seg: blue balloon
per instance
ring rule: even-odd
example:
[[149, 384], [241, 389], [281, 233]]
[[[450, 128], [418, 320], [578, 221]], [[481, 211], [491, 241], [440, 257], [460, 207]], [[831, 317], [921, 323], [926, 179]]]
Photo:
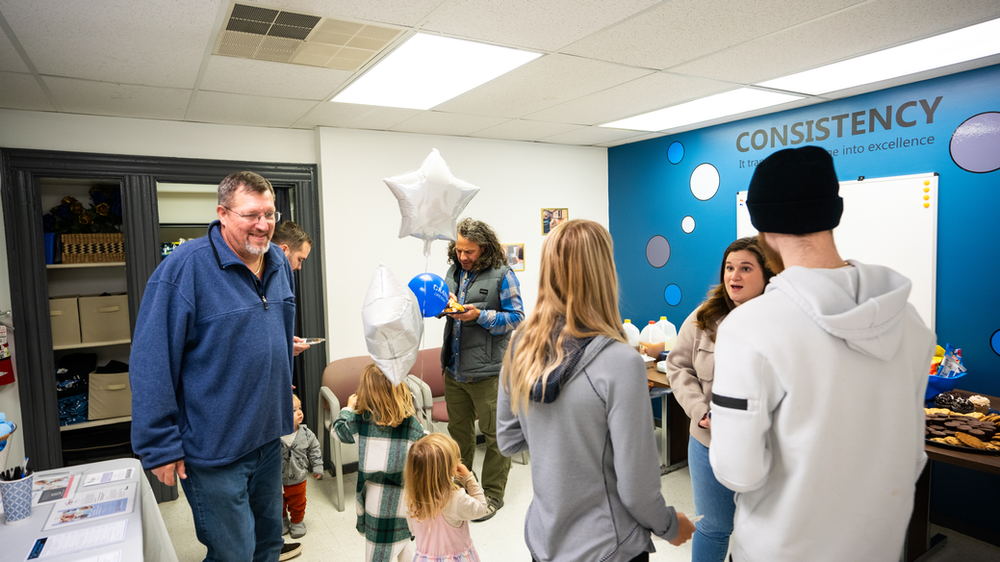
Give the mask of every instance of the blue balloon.
[[433, 273], [421, 273], [411, 279], [408, 286], [416, 296], [423, 317], [433, 317], [439, 314], [446, 308], [449, 298], [449, 291], [445, 279]]

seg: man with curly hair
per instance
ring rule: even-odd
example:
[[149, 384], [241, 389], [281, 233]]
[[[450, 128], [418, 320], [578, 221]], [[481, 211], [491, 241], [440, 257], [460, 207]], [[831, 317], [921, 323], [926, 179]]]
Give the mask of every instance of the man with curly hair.
[[441, 359], [445, 374], [445, 399], [447, 404], [449, 432], [459, 445], [463, 464], [472, 468], [476, 449], [475, 422], [478, 417], [480, 430], [485, 437], [486, 450], [481, 477], [482, 486], [488, 502], [488, 513], [478, 521], [488, 520], [501, 508], [511, 460], [501, 454], [496, 439], [496, 414], [499, 374], [510, 335], [525, 317], [517, 278], [507, 263], [506, 254], [493, 229], [484, 222], [465, 217], [458, 225], [457, 241], [450, 243], [448, 252], [450, 267], [445, 279], [452, 294], [464, 308], [464, 312], [450, 314], [444, 332]]

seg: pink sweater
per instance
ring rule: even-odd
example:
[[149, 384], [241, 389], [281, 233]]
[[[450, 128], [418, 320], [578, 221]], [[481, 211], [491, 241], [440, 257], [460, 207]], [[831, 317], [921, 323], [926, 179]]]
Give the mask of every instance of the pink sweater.
[[471, 540], [468, 521], [484, 516], [487, 512], [487, 505], [483, 491], [471, 473], [461, 479], [464, 489], [454, 491], [442, 511], [433, 517], [420, 521], [407, 517], [408, 525], [416, 540], [417, 561], [478, 561], [479, 559]]

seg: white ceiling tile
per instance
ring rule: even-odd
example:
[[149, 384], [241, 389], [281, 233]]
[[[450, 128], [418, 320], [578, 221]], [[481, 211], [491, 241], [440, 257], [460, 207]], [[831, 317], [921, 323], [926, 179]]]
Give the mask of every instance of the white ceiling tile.
[[10, 40], [5, 33], [0, 33], [0, 72], [19, 72], [23, 73], [30, 72], [29, 68], [15, 48], [14, 44]]
[[222, 56], [211, 56], [201, 84], [201, 90], [206, 90], [264, 96], [317, 100], [326, 99], [354, 74], [349, 71]]
[[317, 126], [364, 129], [386, 130], [423, 112], [419, 110], [330, 102], [324, 102], [319, 104], [294, 124], [298, 128], [309, 128]]
[[608, 23], [622, 20], [656, 4], [661, 0], [621, 0], [613, 2], [602, 0], [455, 0], [444, 4], [429, 17], [422, 29], [460, 37], [526, 48], [553, 51], [603, 29]]
[[51, 77], [44, 77], [44, 81], [62, 110], [71, 113], [176, 120], [182, 120], [190, 97], [190, 90], [152, 87], [102, 82], [87, 81], [73, 78]]
[[319, 102], [243, 95], [237, 94], [202, 91], [194, 98], [186, 115], [186, 120], [211, 123], [249, 125], [272, 127], [289, 127], [312, 109]]
[[3, 0], [0, 10], [40, 74], [84, 78], [99, 81], [170, 87], [193, 87], [212, 32], [219, 4], [202, 0], [172, 0], [168, 2], [139, 2], [129, 0], [74, 1], [44, 0], [22, 1]]
[[643, 133], [633, 137], [628, 137], [605, 142], [597, 143], [593, 146], [608, 147], [619, 146], [665, 136], [668, 133], [655, 132], [653, 133]]
[[45, 111], [54, 111], [55, 109], [45, 94], [36, 77], [30, 74], [0, 72], [0, 108]]
[[516, 118], [595, 92], [612, 87], [650, 73], [646, 70], [632, 68], [570, 56], [555, 54], [542, 57], [438, 106], [434, 109], [447, 112], [489, 115]]
[[562, 52], [596, 59], [649, 68], [664, 69], [763, 35], [819, 17], [866, 0], [813, 0], [806, 2], [790, 2], [786, 0], [752, 0], [736, 2], [729, 0], [674, 0], [660, 5], [642, 14], [564, 48]]
[[542, 138], [541, 141], [550, 143], [584, 145], [590, 145], [618, 140], [628, 139], [638, 136], [637, 131], [629, 131], [596, 127], [586, 127]]
[[[733, 80], [741, 83], [752, 84], [795, 73], [956, 29], [1000, 16], [1000, 2], [982, 2], [975, 0], [958, 0], [947, 2], [932, 0], [909, 0], [904, 10], [896, 2], [882, 1], [861, 5], [815, 22], [789, 29], [746, 43], [739, 48], [718, 53], [672, 69], [676, 72], [712, 78]], [[859, 25], [859, 21], [880, 22], [876, 33], [871, 26]]]
[[531, 119], [548, 121], [573, 122], [585, 125], [601, 124], [667, 107], [716, 93], [732, 90], [736, 87], [730, 83], [660, 72], [641, 77], [635, 80], [558, 105], [529, 115]]
[[580, 128], [579, 126], [571, 124], [523, 120], [512, 120], [481, 130], [471, 135], [476, 137], [511, 140], [532, 141]]
[[404, 26], [414, 26], [445, 0], [267, 0], [261, 2], [248, 2], [253, 5], [261, 5], [267, 7], [322, 16], [365, 20]]
[[426, 111], [389, 128], [394, 131], [457, 136], [466, 136], [486, 128], [494, 126], [507, 120], [507, 118], [484, 116], [456, 114], [433, 111]]

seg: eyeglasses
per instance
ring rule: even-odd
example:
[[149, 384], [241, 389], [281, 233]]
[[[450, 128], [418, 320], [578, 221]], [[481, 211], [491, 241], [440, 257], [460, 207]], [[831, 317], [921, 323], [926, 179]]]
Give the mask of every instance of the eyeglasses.
[[280, 221], [281, 213], [277, 211], [265, 213], [243, 214], [236, 211], [228, 207], [222, 206], [227, 210], [239, 216], [243, 219], [253, 224], [259, 222], [262, 218], [269, 223], [274, 223]]

